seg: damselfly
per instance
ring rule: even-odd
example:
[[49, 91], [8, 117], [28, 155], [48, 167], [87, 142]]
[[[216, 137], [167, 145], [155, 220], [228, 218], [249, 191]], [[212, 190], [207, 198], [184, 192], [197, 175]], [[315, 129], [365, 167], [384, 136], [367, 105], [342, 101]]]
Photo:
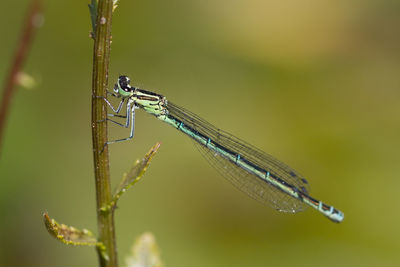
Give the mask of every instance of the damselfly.
[[[109, 94], [122, 99], [118, 107], [114, 108], [106, 98], [105, 101], [115, 113], [108, 116], [126, 118], [125, 125], [109, 118], [108, 120], [126, 128], [130, 127], [130, 137], [107, 142], [107, 144], [133, 139], [134, 131], [135, 108], [140, 108], [179, 130], [193, 139], [198, 149], [211, 164], [226, 178], [239, 189], [251, 197], [280, 211], [293, 213], [304, 210], [307, 205], [312, 207], [335, 222], [341, 222], [344, 218], [344, 213], [309, 196], [307, 180], [301, 175], [290, 167], [257, 148], [212, 125], [195, 114], [170, 102], [163, 95], [140, 89], [130, 85], [130, 79], [126, 76], [120, 76], [114, 87], [114, 92]], [[126, 115], [119, 115], [125, 101], [126, 101]]]

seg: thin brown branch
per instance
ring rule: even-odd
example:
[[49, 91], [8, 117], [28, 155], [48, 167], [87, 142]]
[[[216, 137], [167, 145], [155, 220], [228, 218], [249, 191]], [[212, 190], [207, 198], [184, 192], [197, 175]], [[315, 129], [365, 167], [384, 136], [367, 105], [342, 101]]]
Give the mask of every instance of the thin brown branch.
[[41, 0], [32, 0], [29, 8], [26, 14], [22, 32], [21, 33], [14, 56], [11, 63], [9, 73], [5, 80], [3, 95], [0, 106], [0, 151], [6, 125], [6, 121], [9, 110], [11, 106], [12, 98], [16, 90], [17, 81], [18, 75], [21, 71], [21, 70], [30, 50], [34, 35], [38, 26], [38, 17], [40, 16], [41, 4]]
[[95, 176], [96, 192], [97, 214], [99, 239], [104, 245], [104, 250], [98, 249], [99, 259], [101, 267], [117, 267], [117, 254], [115, 238], [114, 217], [114, 210], [103, 211], [102, 207], [106, 207], [110, 203], [112, 198], [109, 165], [108, 147], [103, 148], [107, 140], [106, 108], [104, 100], [108, 83], [108, 70], [110, 58], [111, 32], [113, 0], [99, 0], [97, 12], [96, 27], [94, 38], [93, 69], [92, 80], [92, 132]]

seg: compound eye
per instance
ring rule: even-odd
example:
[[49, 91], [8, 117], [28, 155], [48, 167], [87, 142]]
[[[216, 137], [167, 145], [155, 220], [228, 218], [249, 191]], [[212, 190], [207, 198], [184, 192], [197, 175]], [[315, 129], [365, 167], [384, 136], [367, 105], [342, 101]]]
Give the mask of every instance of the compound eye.
[[119, 77], [119, 82], [118, 82], [120, 87], [125, 91], [127, 92], [131, 90], [129, 83], [130, 85], [130, 81], [129, 77], [123, 75]]

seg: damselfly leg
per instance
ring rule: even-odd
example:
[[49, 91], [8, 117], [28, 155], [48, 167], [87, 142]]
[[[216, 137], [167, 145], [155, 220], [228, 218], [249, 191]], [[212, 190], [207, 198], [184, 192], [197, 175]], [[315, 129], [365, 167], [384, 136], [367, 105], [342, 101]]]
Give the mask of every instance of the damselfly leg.
[[[104, 100], [107, 104], [112, 110], [115, 114], [111, 113], [107, 114], [107, 116], [112, 117], [125, 118], [125, 124], [116, 121], [109, 118], [107, 118], [107, 121], [109, 121], [117, 125], [122, 127], [127, 128], [130, 126], [130, 133], [129, 137], [121, 139], [113, 140], [106, 142], [104, 146], [115, 143], [125, 141], [132, 139], [134, 135], [135, 115], [135, 108], [133, 102], [128, 100], [126, 104], [126, 115], [122, 115], [118, 114], [122, 109], [123, 105], [125, 101], [125, 98], [122, 99], [119, 104], [117, 108], [114, 107], [108, 100], [109, 99], [104, 98]], [[115, 97], [116, 96], [112, 93], [108, 92], [110, 94]]]

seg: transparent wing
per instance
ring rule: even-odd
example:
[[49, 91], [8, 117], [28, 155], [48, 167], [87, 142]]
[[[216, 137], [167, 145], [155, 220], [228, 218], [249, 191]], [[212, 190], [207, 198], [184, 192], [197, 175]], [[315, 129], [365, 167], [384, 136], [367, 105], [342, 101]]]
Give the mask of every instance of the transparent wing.
[[217, 171], [237, 188], [254, 199], [264, 204], [283, 212], [297, 212], [305, 209], [305, 205], [301, 202], [267, 183], [259, 178], [239, 167], [233, 163], [202, 145], [196, 142], [194, 142], [199, 151], [204, 157]]
[[[185, 125], [190, 127], [197, 132], [207, 137], [252, 163], [278, 177], [286, 183], [297, 188], [300, 191], [308, 195], [309, 189], [307, 180], [297, 172], [285, 164], [274, 158], [270, 155], [230, 134], [217, 128], [195, 114], [168, 101], [168, 110], [171, 115], [182, 121]], [[236, 187], [248, 195], [264, 204], [284, 212], [296, 212], [304, 210], [306, 207], [302, 202], [294, 198], [253, 174], [241, 168], [226, 158], [199, 143], [195, 142], [197, 148], [210, 164], [214, 167], [227, 179]]]

